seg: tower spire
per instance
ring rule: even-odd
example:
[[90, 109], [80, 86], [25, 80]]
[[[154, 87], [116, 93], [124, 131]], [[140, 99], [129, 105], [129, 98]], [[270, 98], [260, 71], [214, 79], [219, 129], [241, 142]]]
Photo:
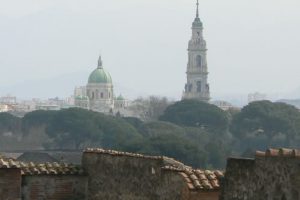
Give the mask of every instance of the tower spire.
[[199, 18], [199, 0], [197, 0], [197, 5], [196, 3], [197, 7], [196, 14], [196, 18]]
[[101, 56], [100, 54], [98, 61], [98, 68], [102, 68], [102, 63], [103, 65]]

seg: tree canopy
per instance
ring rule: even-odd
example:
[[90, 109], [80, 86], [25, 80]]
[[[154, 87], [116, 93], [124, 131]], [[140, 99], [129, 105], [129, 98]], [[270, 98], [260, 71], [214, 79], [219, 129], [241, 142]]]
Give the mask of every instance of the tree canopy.
[[85, 110], [77, 108], [75, 108], [57, 111], [49, 122], [47, 127], [46, 132], [53, 140], [52, 145], [62, 148], [66, 147], [79, 149], [87, 146], [95, 146], [99, 145], [102, 147], [121, 149], [126, 142], [132, 139], [140, 136], [133, 126], [132, 126], [124, 120], [119, 118]]
[[212, 130], [227, 130], [229, 125], [228, 116], [225, 112], [216, 106], [204, 102], [193, 100], [184, 100], [175, 103], [167, 108], [164, 113], [160, 118], [160, 120], [165, 121], [171, 122], [182, 126], [203, 127], [207, 127]]
[[281, 137], [281, 145], [289, 146], [294, 139], [300, 136], [300, 113], [294, 106], [288, 105], [284, 103], [273, 103], [269, 101], [260, 101], [251, 103], [243, 108], [240, 113], [236, 114], [233, 118], [230, 129], [233, 135], [238, 138], [242, 140], [257, 141], [257, 142], [262, 141], [262, 143], [266, 143], [268, 145], [276, 145], [276, 141], [278, 143]]
[[21, 124], [21, 119], [12, 115], [8, 113], [0, 113], [0, 133], [3, 132], [1, 133], [8, 131], [19, 132], [19, 131]]
[[[117, 117], [77, 108], [73, 108], [56, 111], [36, 111], [29, 113], [21, 119], [7, 113], [0, 113], [0, 148], [7, 148], [12, 145], [22, 148], [40, 148], [42, 143], [46, 149], [82, 149], [86, 147], [96, 147], [155, 155], [165, 155], [176, 159], [194, 167], [209, 168], [224, 168], [227, 156], [234, 155], [251, 156], [255, 150], [265, 150], [266, 148], [279, 147], [300, 148], [300, 112], [295, 107], [282, 103], [274, 103], [267, 101], [254, 102], [246, 106], [240, 111], [232, 110], [224, 111], [213, 105], [198, 101], [184, 100], [167, 107], [158, 121], [153, 119], [147, 121], [132, 117]], [[162, 107], [160, 103], [157, 108]], [[20, 135], [11, 135], [17, 133]], [[157, 116], [157, 114], [150, 115]]]

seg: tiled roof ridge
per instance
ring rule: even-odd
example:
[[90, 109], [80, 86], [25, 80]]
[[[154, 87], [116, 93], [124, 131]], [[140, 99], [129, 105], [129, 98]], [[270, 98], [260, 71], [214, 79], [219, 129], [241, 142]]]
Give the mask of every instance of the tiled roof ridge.
[[0, 168], [13, 169], [21, 169], [21, 174], [24, 175], [80, 175], [84, 174], [83, 171], [80, 166], [71, 164], [52, 162], [54, 163], [47, 162], [42, 164], [38, 164], [31, 162], [25, 163], [11, 158], [1, 157], [0, 160]]
[[88, 148], [84, 150], [84, 153], [93, 153], [102, 154], [106, 154], [114, 156], [125, 156], [130, 157], [141, 158], [157, 160], [173, 161], [174, 162], [180, 163], [180, 162], [175, 160], [175, 159], [164, 156], [152, 156], [136, 153], [125, 152], [113, 150], [107, 150], [100, 148]]
[[172, 158], [165, 156], [151, 156], [135, 153], [125, 152], [113, 150], [107, 150], [100, 148], [88, 148], [84, 150], [84, 153], [91, 153], [104, 154], [114, 156], [124, 156], [129, 157], [146, 159], [159, 160], [163, 161], [165, 166], [172, 166], [178, 168], [184, 168], [189, 167], [178, 161], [173, 158]]
[[215, 170], [213, 171], [209, 170], [193, 169], [189, 167], [183, 168], [179, 168], [171, 166], [166, 166], [162, 168], [162, 169], [166, 171], [172, 171], [177, 173], [181, 175], [190, 190], [205, 190], [209, 191], [214, 190], [219, 190], [220, 188], [220, 179], [224, 178], [224, 173], [219, 170]]
[[256, 151], [255, 156], [258, 157], [283, 157], [296, 158], [300, 158], [300, 150], [298, 149], [294, 149], [282, 148], [276, 149], [270, 148], [265, 151], [266, 152], [260, 151]]

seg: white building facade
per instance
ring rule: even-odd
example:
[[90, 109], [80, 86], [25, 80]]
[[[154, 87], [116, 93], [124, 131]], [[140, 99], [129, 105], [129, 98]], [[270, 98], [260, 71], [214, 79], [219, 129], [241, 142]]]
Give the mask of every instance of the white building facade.
[[99, 112], [111, 112], [114, 107], [114, 99], [113, 86], [112, 79], [110, 75], [107, 71], [104, 70], [102, 60], [100, 55], [98, 62], [98, 65], [96, 69], [90, 74], [86, 88], [86, 94], [89, 100], [89, 106], [90, 110], [96, 111]]
[[256, 92], [254, 93], [252, 93], [248, 94], [248, 103], [254, 102], [256, 101], [260, 101], [267, 100], [267, 95], [262, 93]]
[[203, 37], [203, 25], [199, 17], [199, 13], [198, 8], [199, 4], [197, 0], [197, 8], [196, 17], [192, 25], [192, 37], [188, 45], [188, 61], [186, 74], [187, 76], [187, 82], [185, 85], [184, 93], [183, 94], [182, 99], [193, 99], [208, 102], [210, 99], [210, 92], [209, 85], [207, 80], [208, 76], [207, 61], [207, 53], [206, 42]]
[[107, 113], [113, 114], [118, 112], [120, 113], [125, 111], [128, 105], [128, 101], [120, 95], [117, 99], [114, 95], [114, 91], [113, 82], [110, 74], [104, 69], [102, 60], [100, 55], [98, 62], [98, 66], [89, 76], [87, 85], [82, 87], [76, 87], [74, 92], [75, 104], [76, 107], [87, 109], [98, 112]]

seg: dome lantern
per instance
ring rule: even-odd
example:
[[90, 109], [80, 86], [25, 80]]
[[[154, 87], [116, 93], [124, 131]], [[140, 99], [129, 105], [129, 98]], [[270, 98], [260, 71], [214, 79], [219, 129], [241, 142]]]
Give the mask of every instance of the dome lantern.
[[100, 54], [98, 61], [98, 68], [103, 68], [103, 64], [102, 59]]

